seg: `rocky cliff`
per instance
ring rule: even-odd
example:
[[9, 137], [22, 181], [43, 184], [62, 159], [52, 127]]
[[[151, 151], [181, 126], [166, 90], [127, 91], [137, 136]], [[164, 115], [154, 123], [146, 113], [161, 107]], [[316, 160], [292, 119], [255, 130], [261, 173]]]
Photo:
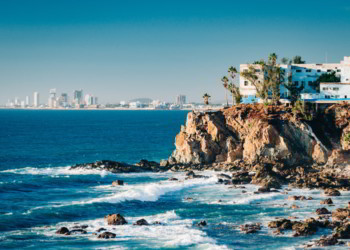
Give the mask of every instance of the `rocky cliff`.
[[280, 106], [265, 107], [261, 104], [243, 104], [215, 112], [190, 112], [187, 117], [186, 125], [181, 127], [181, 131], [176, 137], [176, 149], [169, 159], [169, 163], [188, 164], [231, 163], [237, 160], [243, 160], [247, 163], [254, 164], [265, 158], [289, 166], [297, 166], [313, 164], [350, 164], [350, 105], [344, 103], [334, 105], [319, 113], [313, 118], [306, 120], [301, 112], [293, 112], [291, 108]]

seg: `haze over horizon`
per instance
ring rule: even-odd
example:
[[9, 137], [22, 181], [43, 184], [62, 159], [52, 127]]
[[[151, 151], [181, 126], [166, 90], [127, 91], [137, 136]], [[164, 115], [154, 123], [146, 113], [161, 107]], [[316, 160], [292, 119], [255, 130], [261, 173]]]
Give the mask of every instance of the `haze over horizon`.
[[27, 94], [32, 98], [34, 91], [39, 91], [43, 102], [47, 100], [49, 89], [56, 88], [59, 93], [66, 92], [71, 96], [74, 89], [83, 89], [85, 93], [97, 95], [101, 103], [111, 103], [143, 97], [168, 101], [174, 101], [177, 94], [186, 94], [188, 101], [199, 102], [205, 91], [211, 95], [214, 102], [224, 100], [224, 90], [221, 85], [220, 79], [231, 65], [238, 68], [240, 64], [265, 58], [273, 51], [281, 58], [299, 55], [309, 63], [323, 63], [327, 54], [328, 62], [338, 63], [345, 56], [350, 56], [350, 1], [335, 0], [330, 4], [327, 0], [294, 1], [289, 3], [273, 0], [268, 2], [255, 0], [246, 2], [240, 1], [135, 1], [53, 1], [35, 0], [31, 1], [17, 0], [10, 1], [0, 0], [0, 105], [15, 97], [24, 98]]

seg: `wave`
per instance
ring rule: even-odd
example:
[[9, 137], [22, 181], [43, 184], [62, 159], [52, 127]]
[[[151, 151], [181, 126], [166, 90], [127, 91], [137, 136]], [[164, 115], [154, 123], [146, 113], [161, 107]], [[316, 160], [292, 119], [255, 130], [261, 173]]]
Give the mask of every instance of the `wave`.
[[12, 169], [0, 171], [2, 173], [9, 173], [27, 175], [42, 175], [56, 176], [83, 175], [96, 175], [105, 176], [112, 173], [104, 170], [82, 169], [70, 169], [70, 165], [65, 167], [58, 167], [40, 168], [28, 167], [16, 169]]
[[[150, 216], [136, 217], [125, 217], [129, 224], [121, 226], [108, 226], [104, 218], [86, 221], [80, 221], [79, 224], [88, 225], [87, 234], [80, 237], [86, 237], [90, 240], [101, 241], [96, 235], [91, 235], [97, 230], [102, 227], [117, 235], [115, 239], [109, 239], [112, 241], [117, 241], [119, 242], [127, 240], [129, 241], [134, 239], [141, 240], [143, 246], [156, 247], [154, 248], [165, 247], [180, 247], [197, 245], [195, 249], [227, 249], [227, 247], [217, 245], [215, 240], [211, 238], [203, 231], [193, 226], [193, 219], [183, 219], [178, 216], [174, 210]], [[70, 222], [68, 223], [60, 223], [57, 225], [48, 229], [42, 228], [43, 231], [46, 235], [53, 236], [56, 229], [62, 226], [70, 227], [74, 226], [76, 222]], [[131, 224], [142, 218], [146, 219], [151, 224], [158, 221], [163, 223], [159, 225], [141, 226], [134, 226]]]
[[88, 201], [75, 202], [72, 204], [86, 204], [102, 202], [115, 203], [126, 201], [134, 200], [145, 201], [158, 201], [159, 197], [166, 194], [166, 193], [178, 191], [187, 188], [214, 184], [217, 182], [217, 178], [213, 176], [213, 177], [206, 179], [194, 179], [182, 181], [162, 181], [154, 183], [131, 185], [124, 187], [125, 191], [120, 192], [110, 195], [104, 197], [96, 198], [92, 199]]

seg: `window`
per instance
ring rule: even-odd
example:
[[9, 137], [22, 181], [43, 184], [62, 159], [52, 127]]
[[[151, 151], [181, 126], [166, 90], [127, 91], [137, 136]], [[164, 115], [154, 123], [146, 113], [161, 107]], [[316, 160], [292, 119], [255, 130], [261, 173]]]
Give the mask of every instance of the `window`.
[[323, 89], [324, 91], [329, 89], [325, 87]]
[[336, 95], [335, 98], [340, 98], [340, 96], [338, 95]]
[[249, 85], [248, 81], [244, 81], [244, 86], [248, 86]]
[[327, 72], [332, 72], [332, 70], [330, 69], [328, 69]]
[[325, 95], [326, 100], [327, 99], [330, 99], [330, 96], [329, 95]]
[[307, 69], [306, 72], [311, 72], [311, 69]]
[[345, 95], [344, 98], [347, 98], [347, 95]]
[[259, 69], [254, 70], [257, 72], [261, 72], [261, 70]]
[[319, 73], [322, 71], [319, 69], [316, 71]]
[[301, 69], [297, 69], [296, 71], [297, 73], [301, 73], [303, 71]]
[[334, 87], [333, 90], [338, 91], [339, 91], [339, 88], [338, 87]]
[[341, 69], [338, 69], [337, 72], [341, 72]]
[[305, 81], [301, 81], [301, 84], [305, 84]]
[[300, 83], [298, 81], [294, 81], [294, 85], [295, 83], [296, 85]]
[[308, 84], [312, 84], [313, 82], [312, 81], [308, 81]]

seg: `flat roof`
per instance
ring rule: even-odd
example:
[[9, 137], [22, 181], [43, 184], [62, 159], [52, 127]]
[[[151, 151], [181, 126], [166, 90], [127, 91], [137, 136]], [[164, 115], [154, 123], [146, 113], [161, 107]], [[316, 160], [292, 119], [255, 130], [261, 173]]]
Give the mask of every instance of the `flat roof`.
[[350, 85], [350, 83], [346, 83], [336, 82], [322, 82], [319, 84], [330, 84], [345, 85]]

